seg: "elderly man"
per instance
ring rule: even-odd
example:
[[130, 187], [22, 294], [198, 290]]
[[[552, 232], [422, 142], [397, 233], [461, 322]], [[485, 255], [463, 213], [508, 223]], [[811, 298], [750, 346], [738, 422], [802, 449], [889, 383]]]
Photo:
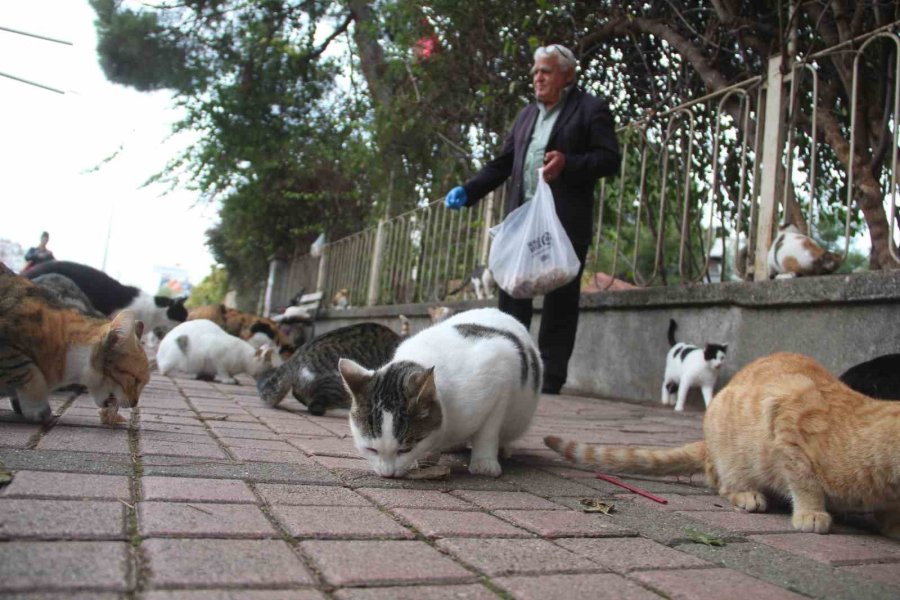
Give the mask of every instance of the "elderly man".
[[[543, 166], [542, 175], [553, 191], [557, 214], [571, 241], [582, 266], [578, 276], [570, 283], [547, 294], [544, 298], [538, 342], [545, 369], [543, 393], [558, 394], [564, 384], [577, 330], [581, 275], [591, 238], [593, 220], [594, 188], [599, 178], [617, 174], [621, 159], [615, 134], [612, 115], [606, 102], [580, 89], [575, 85], [576, 61], [571, 51], [557, 43], [535, 50], [532, 74], [536, 102], [528, 105], [518, 115], [500, 153], [464, 185], [456, 187], [448, 193], [444, 204], [451, 209], [471, 206], [510, 177], [506, 215], [532, 198], [537, 186], [538, 169]], [[532, 299], [515, 299], [501, 290], [498, 307], [529, 327], [533, 312]]]

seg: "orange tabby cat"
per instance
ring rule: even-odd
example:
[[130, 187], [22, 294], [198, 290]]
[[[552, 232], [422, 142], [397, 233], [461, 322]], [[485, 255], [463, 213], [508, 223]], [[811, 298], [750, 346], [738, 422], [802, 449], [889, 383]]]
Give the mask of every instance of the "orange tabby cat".
[[136, 321], [131, 311], [121, 311], [113, 321], [88, 317], [77, 311], [64, 306], [43, 288], [14, 273], [0, 262], [0, 392], [10, 396], [13, 409], [32, 421], [45, 421], [52, 416], [47, 394], [55, 387], [72, 384], [81, 384], [87, 387], [96, 404], [101, 407], [101, 420], [108, 424], [123, 420], [115, 414], [119, 406], [132, 407], [137, 404], [141, 391], [149, 379], [149, 364], [140, 343], [144, 323]]
[[875, 400], [851, 390], [814, 360], [799, 354], [778, 353], [757, 360], [744, 368], [715, 396], [704, 418], [704, 440], [673, 449], [644, 449], [621, 447], [596, 447], [549, 436], [544, 443], [572, 461], [596, 465], [609, 470], [657, 475], [690, 474], [705, 471], [709, 483], [734, 504], [750, 512], [766, 511], [767, 495], [790, 498], [793, 504], [792, 526], [806, 532], [827, 533], [833, 520], [827, 510], [873, 510], [886, 536], [900, 536], [900, 403]]

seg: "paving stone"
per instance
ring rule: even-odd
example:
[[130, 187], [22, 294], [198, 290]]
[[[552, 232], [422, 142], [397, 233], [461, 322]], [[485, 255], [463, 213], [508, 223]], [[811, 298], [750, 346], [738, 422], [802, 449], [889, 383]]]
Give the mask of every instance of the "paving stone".
[[341, 483], [339, 479], [326, 469], [316, 464], [238, 462], [227, 460], [212, 460], [165, 456], [150, 456], [143, 459], [143, 470], [145, 475], [158, 475], [182, 477], [241, 479], [251, 482], [294, 483], [327, 484], [333, 485]]
[[555, 510], [496, 510], [494, 514], [519, 526], [545, 537], [573, 537], [577, 536], [618, 537], [637, 534], [632, 530], [619, 526], [607, 516], [568, 510], [563, 511]]
[[351, 489], [335, 486], [293, 485], [281, 484], [257, 484], [256, 489], [268, 504], [277, 504], [307, 506], [371, 506], [371, 502]]
[[438, 547], [451, 554], [459, 560], [491, 576], [498, 576], [512, 574], [594, 571], [605, 570], [595, 563], [557, 546], [546, 540], [537, 539], [447, 538], [436, 541]]
[[0, 446], [9, 447], [25, 448], [32, 436], [40, 431], [40, 425], [25, 423], [14, 423], [0, 422]]
[[210, 420], [206, 422], [214, 432], [226, 435], [238, 436], [240, 432], [258, 431], [267, 432], [271, 432], [270, 428], [263, 424], [258, 422], [241, 422], [225, 420]]
[[15, 473], [12, 484], [0, 489], [0, 497], [36, 497], [82, 499], [122, 499], [130, 502], [130, 490], [128, 477], [77, 473], [32, 471], [24, 470]]
[[190, 432], [179, 432], [168, 429], [161, 431], [155, 431], [141, 430], [141, 441], [160, 441], [190, 444], [201, 444], [217, 446], [218, 442], [204, 429], [201, 428], [196, 431]]
[[634, 537], [630, 538], [597, 539], [593, 538], [572, 538], [555, 540], [557, 544], [601, 565], [610, 570], [620, 573], [625, 573], [636, 570], [681, 568], [695, 568], [713, 565], [704, 560], [648, 539]]
[[120, 539], [124, 537], [124, 505], [118, 502], [67, 500], [5, 499], [0, 499], [0, 538], [87, 539]]
[[368, 472], [372, 470], [367, 460], [361, 459], [356, 459], [325, 456], [315, 456], [314, 461], [329, 469], [334, 469], [360, 471]]
[[31, 590], [51, 591], [56, 590], [78, 590], [125, 591], [132, 588], [133, 584], [128, 577], [131, 570], [128, 548], [125, 542], [49, 541], [17, 541], [0, 543], [0, 593]]
[[388, 508], [424, 508], [462, 510], [476, 510], [475, 506], [464, 500], [455, 497], [441, 490], [399, 489], [365, 488], [358, 488], [359, 493]]
[[4, 600], [127, 600], [127, 595], [113, 592], [28, 592], [3, 594]]
[[276, 431], [287, 436], [330, 436], [334, 435], [331, 431], [315, 423], [303, 418], [282, 419], [278, 417], [266, 416], [261, 416], [260, 419], [267, 425]]
[[230, 452], [239, 460], [250, 462], [296, 463], [301, 464], [310, 464], [313, 462], [306, 455], [297, 450], [286, 452], [271, 450], [241, 447], [231, 447]]
[[228, 457], [223, 450], [217, 445], [198, 443], [170, 442], [162, 440], [148, 439], [142, 437], [140, 441], [140, 453], [143, 455], [162, 455], [186, 457], [199, 458], [219, 458], [224, 459]]
[[319, 591], [308, 589], [278, 590], [256, 590], [242, 589], [228, 590], [205, 589], [203, 590], [188, 590], [166, 591], [159, 590], [147, 592], [141, 596], [142, 600], [326, 600], [325, 595]]
[[717, 511], [691, 511], [677, 513], [711, 526], [739, 534], [770, 533], [793, 532], [795, 531], [791, 523], [790, 515], [784, 514], [756, 513], [749, 513], [741, 511]]
[[688, 570], [668, 571], [652, 571], [632, 573], [630, 577], [642, 583], [673, 600], [683, 599], [698, 600], [719, 600], [723, 598], [735, 597], [735, 593], [739, 591], [740, 596], [746, 598], [764, 598], [768, 600], [787, 600], [792, 599], [801, 600], [802, 596], [768, 583], [729, 569], [716, 568], [699, 571]]
[[896, 563], [885, 563], [881, 564], [869, 564], [844, 567], [840, 569], [841, 572], [850, 573], [863, 578], [878, 581], [896, 587], [900, 590], [900, 566]]
[[736, 512], [740, 510], [732, 505], [729, 501], [716, 495], [708, 495], [704, 494], [692, 495], [666, 494], [665, 498], [669, 504], [662, 504], [641, 496], [632, 494], [618, 494], [614, 497], [618, 500], [626, 499], [647, 507], [665, 511], [723, 511]]
[[474, 581], [474, 575], [422, 541], [303, 541], [300, 545], [303, 552], [309, 556], [325, 580], [330, 584], [338, 586], [363, 586], [414, 583], [466, 583]]
[[219, 536], [256, 538], [261, 537], [278, 537], [277, 532], [257, 506], [234, 504], [200, 504], [161, 502], [140, 502], [138, 508], [139, 532], [146, 537], [168, 536], [181, 537], [202, 537]]
[[[229, 449], [242, 448], [250, 448], [260, 450], [270, 450], [286, 452], [296, 452], [296, 448], [286, 442], [279, 439], [270, 439], [242, 438], [219, 436], [219, 440]], [[266, 434], [274, 437], [278, 437], [274, 434]]]
[[[876, 535], [844, 535], [832, 533], [827, 535], [821, 535], [810, 533], [794, 533], [785, 535], [765, 535], [751, 536], [750, 539], [830, 565], [842, 565], [889, 560], [900, 561], [900, 543]], [[895, 566], [900, 571], [900, 565]]]
[[373, 507], [339, 506], [328, 507], [324, 506], [301, 506], [273, 505], [270, 511], [292, 536], [300, 538], [318, 538], [322, 539], [343, 538], [368, 539], [377, 538], [381, 539], [392, 538], [413, 538], [414, 534], [382, 512]]
[[502, 509], [547, 510], [566, 510], [565, 506], [560, 505], [526, 492], [494, 491], [460, 490], [453, 492], [455, 495], [476, 505], [489, 510]]
[[146, 476], [141, 480], [142, 490], [142, 496], [144, 500], [151, 500], [243, 503], [256, 503], [257, 499], [249, 488], [244, 482], [236, 480], [187, 478]]
[[290, 438], [291, 444], [308, 454], [315, 455], [357, 458], [359, 453], [351, 439], [321, 438], [311, 438], [307, 439], [297, 438]]
[[98, 453], [110, 453], [129, 454], [128, 437], [125, 429], [65, 427], [58, 426], [42, 437], [36, 448], [43, 450], [59, 450]]
[[62, 471], [116, 475], [132, 475], [134, 467], [130, 456], [123, 454], [109, 454], [81, 452], [73, 452], [49, 450], [35, 450], [8, 448], [0, 448], [0, 459], [9, 470]]
[[268, 587], [299, 585], [311, 585], [313, 580], [305, 566], [286, 542], [279, 540], [170, 539], [148, 539], [140, 545], [148, 559], [150, 571], [149, 583], [152, 588], [195, 587]]
[[518, 600], [571, 600], [579, 598], [614, 598], [618, 600], [661, 600], [659, 596], [618, 575], [605, 573], [592, 574], [525, 576], [497, 578], [492, 581]]
[[339, 600], [420, 600], [424, 599], [433, 600], [497, 600], [497, 595], [481, 585], [473, 584], [470, 585], [416, 586], [369, 588], [345, 588], [336, 592], [335, 597]]
[[529, 532], [509, 524], [491, 515], [479, 512], [424, 509], [400, 508], [392, 511], [428, 538], [453, 537], [532, 537]]
[[238, 445], [235, 440], [273, 440], [278, 441], [282, 440], [282, 436], [274, 431], [268, 430], [220, 430], [215, 432], [215, 436], [224, 441], [227, 440], [233, 445]]
[[526, 467], [517, 465], [514, 469], [506, 468], [502, 477], [503, 481], [513, 484], [520, 489], [543, 497], [558, 496], [575, 496], [586, 497], [595, 495], [595, 491], [587, 485]]

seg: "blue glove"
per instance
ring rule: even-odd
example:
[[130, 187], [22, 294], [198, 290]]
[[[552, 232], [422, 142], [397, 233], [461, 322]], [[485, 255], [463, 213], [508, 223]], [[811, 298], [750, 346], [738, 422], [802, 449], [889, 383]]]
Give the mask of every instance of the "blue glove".
[[445, 206], [450, 209], [456, 210], [464, 206], [468, 199], [465, 191], [462, 186], [457, 186], [448, 193], [445, 199]]

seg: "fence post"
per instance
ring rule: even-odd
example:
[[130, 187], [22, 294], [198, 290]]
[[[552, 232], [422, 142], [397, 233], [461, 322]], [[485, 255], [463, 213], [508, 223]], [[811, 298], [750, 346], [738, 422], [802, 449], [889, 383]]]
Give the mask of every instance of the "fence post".
[[782, 196], [784, 177], [782, 158], [785, 128], [782, 117], [784, 102], [782, 66], [782, 57], [777, 55], [769, 58], [767, 78], [767, 91], [763, 117], [764, 121], [764, 128], [762, 158], [762, 172], [756, 233], [756, 251], [754, 259], [754, 281], [768, 280], [767, 254], [772, 241], [772, 225], [776, 216], [778, 198]]
[[284, 282], [284, 274], [286, 263], [285, 259], [277, 255], [273, 255], [269, 257], [269, 270], [264, 293], [263, 308], [262, 315], [268, 317], [271, 313], [273, 300], [282, 301], [278, 296], [282, 295], [282, 290]]
[[488, 194], [484, 207], [484, 224], [482, 236], [482, 246], [480, 250], [480, 265], [487, 266], [490, 246], [490, 230], [492, 226], [493, 211], [495, 195], [494, 190]]
[[315, 292], [324, 292], [328, 253], [328, 244], [325, 244], [322, 249], [319, 259], [316, 281]]
[[384, 236], [384, 231], [386, 224], [386, 219], [381, 219], [378, 224], [375, 239], [370, 268], [368, 283], [368, 288], [366, 306], [374, 306], [378, 301], [379, 297], [380, 277], [383, 258]]

